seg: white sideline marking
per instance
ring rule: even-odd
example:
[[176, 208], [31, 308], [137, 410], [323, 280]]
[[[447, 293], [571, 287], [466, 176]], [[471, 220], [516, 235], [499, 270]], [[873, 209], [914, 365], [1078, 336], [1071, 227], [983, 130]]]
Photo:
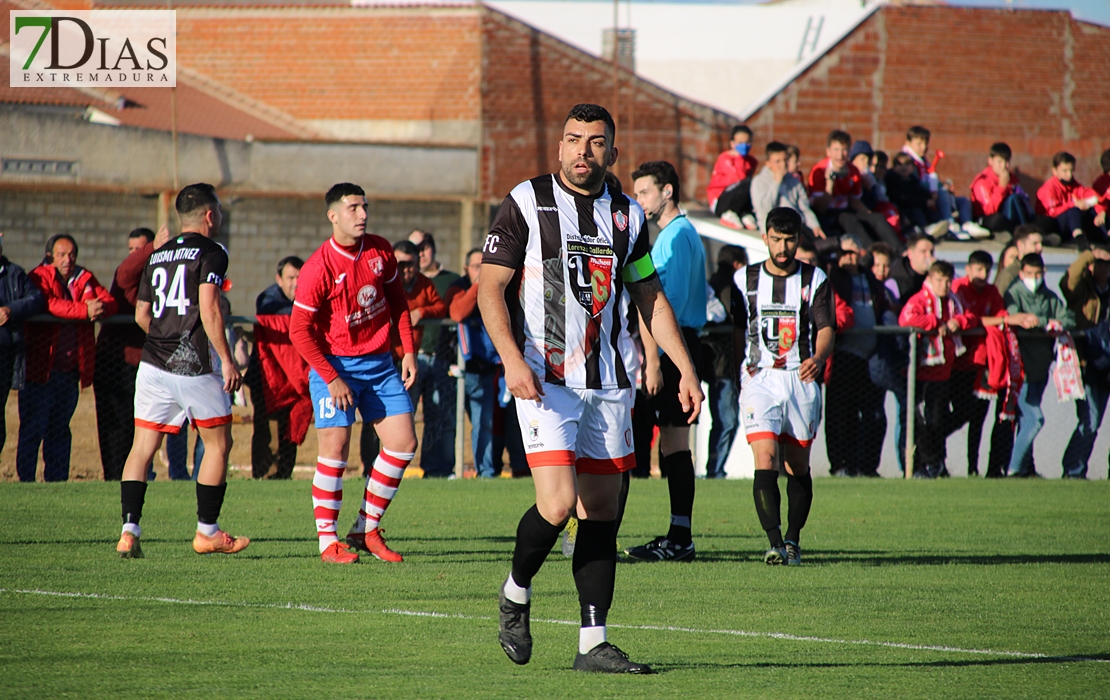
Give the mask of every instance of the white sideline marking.
[[[1054, 656], [1049, 654], [1000, 650], [964, 648], [941, 645], [930, 645], [864, 640], [850, 640], [778, 633], [722, 629], [704, 629], [673, 626], [623, 624], [609, 624], [611, 628], [638, 630], [720, 635], [830, 644], [870, 646], [921, 651], [930, 651], [1029, 659], [1053, 659], [1062, 661], [1081, 662], [1110, 663], [1110, 659], [1075, 656]], [[182, 605], [261, 609], [283, 609], [332, 614], [375, 614], [470, 620], [493, 620], [492, 616], [477, 616], [454, 613], [403, 610], [394, 608], [378, 610], [357, 610], [292, 603], [274, 604], [196, 600], [165, 597], [126, 596], [92, 593], [48, 591], [37, 589], [12, 589], [0, 588], [0, 593], [135, 602], [153, 602]], [[532, 622], [573, 626], [580, 624], [574, 621], [533, 618]]]

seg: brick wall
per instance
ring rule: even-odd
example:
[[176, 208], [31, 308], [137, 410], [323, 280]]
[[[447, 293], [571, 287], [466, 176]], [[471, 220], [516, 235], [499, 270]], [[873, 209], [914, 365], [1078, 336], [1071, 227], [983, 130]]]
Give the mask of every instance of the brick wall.
[[649, 160], [669, 160], [676, 166], [682, 179], [685, 199], [705, 199], [704, 191], [717, 154], [726, 147], [734, 118], [722, 112], [685, 100], [644, 81], [622, 75], [620, 96], [615, 98], [612, 64], [582, 52], [513, 19], [487, 8], [482, 12], [485, 53], [482, 81], [483, 112], [482, 197], [497, 202], [519, 182], [558, 167], [556, 152], [566, 114], [575, 103], [594, 102], [607, 107], [617, 122], [616, 144], [621, 150], [616, 172], [628, 188], [628, 176], [638, 163]]
[[875, 14], [747, 120], [756, 132], [756, 153], [771, 139], [799, 144], [807, 168], [824, 156], [826, 134], [833, 128], [846, 128], [855, 139], [868, 139], [875, 148], [894, 153], [902, 147], [906, 128], [918, 123], [932, 130], [931, 149], [946, 152], [938, 173], [953, 180], [958, 194], [966, 194], [972, 178], [984, 167], [989, 146], [994, 141], [1006, 141], [1015, 152], [1014, 165], [1021, 171], [1023, 186], [1032, 193], [1050, 173], [1052, 154], [1066, 149], [1078, 158], [1077, 178], [1088, 185], [1098, 171], [1098, 155], [1110, 145], [1110, 74], [1110, 29], [1073, 20], [1067, 12], [918, 6], [887, 6]]
[[[158, 199], [130, 194], [77, 192], [44, 192], [0, 190], [0, 231], [4, 232], [4, 255], [28, 270], [41, 263], [45, 239], [61, 230], [72, 234], [80, 246], [78, 263], [91, 270], [105, 287], [110, 285], [116, 266], [127, 255], [127, 232], [141, 226], [156, 228]], [[227, 235], [218, 239], [229, 249], [229, 274], [234, 286], [228, 296], [235, 314], [253, 315], [256, 295], [273, 282], [275, 264], [286, 255], [308, 256], [331, 234], [321, 198], [244, 198], [225, 202]], [[436, 233], [439, 259], [444, 265], [457, 271], [459, 255], [460, 203], [438, 202], [383, 200], [370, 202], [368, 229], [392, 242], [404, 238], [416, 227]], [[480, 216], [475, 217], [475, 230], [481, 230], [488, 223]], [[482, 240], [477, 232], [471, 240]]]

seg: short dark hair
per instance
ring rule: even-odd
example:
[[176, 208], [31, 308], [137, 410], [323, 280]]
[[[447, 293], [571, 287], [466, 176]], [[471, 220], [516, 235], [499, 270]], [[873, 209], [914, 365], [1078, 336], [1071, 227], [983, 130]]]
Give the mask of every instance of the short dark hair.
[[789, 146], [781, 142], [775, 141], [770, 141], [766, 147], [766, 155], [768, 158], [774, 153], [783, 153], [789, 155]]
[[415, 258], [419, 256], [419, 251], [416, 246], [410, 241], [404, 239], [398, 241], [393, 244], [393, 250]]
[[969, 256], [967, 265], [971, 265], [976, 264], [984, 267], [989, 271], [993, 266], [993, 258], [989, 252], [982, 250], [977, 250], [972, 252]]
[[919, 231], [914, 231], [907, 236], [906, 241], [906, 245], [907, 249], [914, 248], [919, 241], [926, 240], [935, 245], [936, 239], [927, 233]]
[[794, 157], [800, 159], [800, 149], [797, 145], [791, 144], [787, 144], [787, 158]]
[[75, 256], [78, 254], [79, 250], [78, 244], [72, 235], [63, 232], [55, 234], [48, 239], [45, 246], [45, 253], [48, 255], [52, 255], [55, 244], [60, 240], [68, 240], [74, 247]]
[[1073, 166], [1076, 164], [1076, 158], [1068, 152], [1064, 151], [1060, 151], [1055, 154], [1052, 161], [1053, 168], [1057, 167], [1063, 163], [1067, 163]]
[[753, 132], [748, 126], [744, 125], [737, 125], [732, 128], [730, 134], [730, 139], [734, 139], [738, 133], [745, 133], [749, 137], [749, 141], [753, 136]]
[[180, 217], [185, 217], [196, 213], [202, 210], [214, 210], [220, 205], [214, 186], [206, 183], [196, 183], [184, 187], [179, 193], [175, 202], [175, 209]]
[[299, 256], [286, 256], [279, 261], [276, 268], [276, 273], [280, 276], [283, 272], [286, 266], [291, 265], [296, 269], [299, 270], [303, 267], [304, 262]]
[[878, 254], [887, 257], [889, 261], [894, 261], [895, 255], [894, 251], [887, 243], [878, 242], [873, 244], [869, 247], [868, 252], [871, 256]]
[[797, 249], [799, 251], [816, 254], [817, 252], [816, 246], [811, 242], [807, 240], [800, 240], [798, 244]]
[[906, 133], [906, 140], [911, 141], [915, 139], [921, 139], [927, 142], [931, 139], [931, 134], [929, 130], [922, 126], [918, 125], [914, 125], [909, 128]]
[[953, 280], [955, 276], [955, 271], [954, 267], [950, 262], [943, 260], [937, 260], [931, 264], [928, 270], [928, 275], [938, 275], [946, 277]]
[[642, 163], [632, 174], [633, 181], [642, 177], [652, 177], [659, 189], [668, 184], [672, 186], [672, 193], [671, 200], [677, 204], [680, 197], [680, 186], [677, 171], [671, 163], [661, 160]]
[[790, 236], [800, 236], [802, 225], [802, 219], [800, 214], [794, 209], [790, 207], [776, 207], [769, 212], [765, 221], [765, 230], [769, 233], [772, 229], [778, 233]]
[[892, 166], [897, 167], [904, 164], [910, 163], [910, 164], [914, 163], [913, 157], [904, 152], [899, 152], [893, 156]]
[[355, 195], [356, 196], [365, 196], [365, 190], [356, 184], [344, 182], [333, 185], [326, 194], [325, 199], [326, 205], [330, 208], [332, 204], [338, 202], [347, 196]]
[[1106, 149], [1100, 156], [1099, 162], [1103, 172], [1110, 172], [1110, 149]]
[[414, 232], [418, 232], [422, 234], [423, 238], [417, 249], [429, 247], [434, 251], [436, 251], [436, 245], [434, 237], [432, 233], [415, 228]]
[[590, 103], [582, 103], [574, 106], [569, 112], [564, 122], [564, 128], [566, 123], [572, 120], [588, 123], [600, 121], [604, 122], [611, 141], [615, 138], [615, 123], [610, 113], [603, 107], [599, 105]]
[[1008, 144], [1001, 142], [997, 142], [992, 144], [989, 150], [989, 157], [1002, 157], [1005, 161], [1010, 161], [1012, 157], [1012, 151]]
[[470, 257], [475, 254], [479, 254], [483, 253], [483, 249], [476, 247], [467, 251], [465, 258], [466, 263], [469, 264]]
[[1043, 235], [1042, 231], [1039, 226], [1035, 224], [1028, 223], [1017, 226], [1015, 230], [1011, 242], [1014, 244], [1025, 239], [1034, 234]]
[[889, 161], [889, 155], [884, 151], [878, 150], [874, 152], [874, 156], [876, 160], [876, 163], [885, 167]]
[[142, 237], [149, 243], [154, 242], [155, 234], [150, 228], [141, 227], [133, 230], [127, 235], [129, 240]]
[[1042, 256], [1037, 253], [1029, 253], [1021, 259], [1021, 267], [1028, 267], [1042, 270], [1046, 267]]
[[748, 256], [745, 248], [737, 245], [725, 245], [718, 253], [718, 265], [731, 267], [734, 263], [739, 263], [743, 265], [748, 265]]
[[850, 134], [846, 131], [837, 129], [830, 132], [827, 139], [827, 146], [831, 146], [834, 142], [843, 144], [847, 148], [851, 147], [852, 140]]

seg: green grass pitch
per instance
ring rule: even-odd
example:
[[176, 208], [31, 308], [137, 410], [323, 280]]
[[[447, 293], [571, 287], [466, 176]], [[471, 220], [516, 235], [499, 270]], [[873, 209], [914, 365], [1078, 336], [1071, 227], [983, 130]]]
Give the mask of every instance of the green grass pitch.
[[[694, 517], [698, 560], [691, 564], [620, 564], [609, 639], [661, 673], [647, 677], [594, 676], [570, 671], [577, 640], [577, 604], [568, 561], [555, 549], [533, 587], [534, 660], [523, 668], [508, 662], [496, 642], [496, 588], [506, 575], [517, 519], [533, 498], [530, 481], [405, 481], [385, 520], [387, 538], [407, 559], [396, 566], [370, 560], [356, 566], [326, 566], [318, 560], [308, 482], [231, 482], [221, 522], [228, 531], [253, 538], [250, 548], [236, 557], [198, 557], [189, 548], [195, 521], [194, 488], [188, 483], [152, 483], [143, 521], [145, 560], [121, 561], [113, 552], [119, 529], [117, 484], [0, 485], [0, 698], [574, 698], [1110, 698], [1110, 482], [944, 480], [933, 482], [820, 479], [804, 538], [805, 564], [802, 568], [766, 567], [760, 560], [767, 543], [753, 512], [750, 481], [699, 481]], [[663, 533], [667, 515], [666, 483], [635, 481], [619, 543], [628, 547]], [[341, 530], [353, 519], [360, 481], [348, 480]]]

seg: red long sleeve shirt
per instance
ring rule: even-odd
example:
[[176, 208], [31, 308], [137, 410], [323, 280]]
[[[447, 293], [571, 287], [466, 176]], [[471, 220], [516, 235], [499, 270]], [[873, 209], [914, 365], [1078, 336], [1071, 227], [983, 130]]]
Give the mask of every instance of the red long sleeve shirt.
[[[1038, 214], [1056, 217], [1075, 206], [1076, 200], [1091, 197], [1099, 197], [1093, 189], [1083, 186], [1074, 179], [1065, 183], [1055, 177], [1051, 177], [1038, 189], [1036, 209]], [[1103, 211], [1106, 207], [1102, 204], [1096, 204], [1095, 211]]]
[[971, 197], [974, 217], [990, 216], [997, 213], [1005, 199], [1014, 193], [1015, 178], [1011, 176], [1010, 182], [1004, 187], [1000, 186], [999, 178], [991, 167], [987, 167], [975, 177], [971, 185]]

